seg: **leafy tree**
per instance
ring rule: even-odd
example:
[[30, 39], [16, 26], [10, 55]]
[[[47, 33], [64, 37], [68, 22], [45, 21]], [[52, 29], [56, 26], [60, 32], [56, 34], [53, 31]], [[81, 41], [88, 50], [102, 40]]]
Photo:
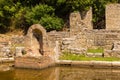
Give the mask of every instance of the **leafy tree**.
[[9, 30], [20, 29], [25, 29], [29, 26], [35, 23], [39, 23], [43, 25], [49, 31], [55, 29], [60, 31], [63, 26], [63, 19], [64, 21], [68, 20], [69, 16], [70, 13], [76, 11], [81, 11], [79, 12], [83, 15], [85, 11], [89, 10], [89, 7], [92, 6], [93, 10], [93, 18], [94, 28], [97, 29], [105, 28], [105, 5], [111, 3], [120, 3], [120, 0], [0, 0], [0, 32], [11, 31]]
[[39, 23], [40, 20], [42, 16], [46, 15], [46, 14], [50, 15], [54, 15], [54, 8], [50, 7], [52, 6], [44, 5], [40, 5], [42, 4], [38, 5], [34, 6], [36, 7], [32, 7], [32, 9], [29, 9], [26, 14], [25, 17], [26, 17], [26, 21], [31, 25], [35, 23]]
[[26, 21], [31, 25], [37, 23], [39, 23], [43, 25], [48, 31], [52, 30], [56, 30], [54, 29], [59, 30], [60, 30], [63, 25], [63, 23], [62, 19], [61, 19], [57, 17], [55, 17], [54, 10], [56, 10], [52, 7], [47, 5], [42, 4], [44, 5], [41, 4], [39, 5], [34, 6], [36, 7], [31, 7], [33, 8], [29, 10], [26, 14]]
[[15, 20], [15, 28], [18, 29], [25, 29], [26, 25], [27, 27], [28, 25], [26, 21], [25, 15], [28, 8], [24, 7], [20, 7], [20, 8], [18, 12], [17, 11], [14, 18], [15, 18], [14, 22]]
[[16, 11], [16, 9], [14, 5], [11, 1], [7, 0], [1, 0], [0, 3], [0, 27], [2, 30], [1, 31], [3, 32], [8, 30], [10, 28], [8, 27], [11, 23], [11, 20], [14, 15]]
[[118, 0], [93, 0], [92, 9], [93, 7], [93, 19], [94, 29], [104, 29], [105, 27], [105, 10], [106, 4], [113, 3], [118, 3]]
[[63, 26], [63, 22], [64, 23], [62, 19], [57, 17], [46, 15], [47, 16], [43, 16], [40, 21], [40, 23], [48, 30], [46, 31], [57, 30], [61, 30]]

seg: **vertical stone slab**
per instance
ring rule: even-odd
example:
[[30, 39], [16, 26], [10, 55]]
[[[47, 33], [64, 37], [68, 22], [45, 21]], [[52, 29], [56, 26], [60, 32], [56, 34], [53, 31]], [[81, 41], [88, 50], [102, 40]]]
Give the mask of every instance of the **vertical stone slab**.
[[81, 17], [79, 12], [74, 12], [70, 14], [70, 19], [69, 17], [70, 21], [70, 35], [73, 36], [71, 35], [75, 35], [80, 31], [80, 27], [79, 24], [80, 26], [79, 22], [81, 21]]
[[120, 4], [108, 4], [106, 7], [106, 29], [109, 30], [120, 30]]
[[56, 43], [56, 46], [54, 50], [55, 54], [55, 61], [59, 60], [60, 52], [60, 46], [59, 41], [54, 42]]
[[71, 13], [69, 18], [70, 22], [70, 35], [72, 36], [77, 34], [83, 30], [84, 29], [88, 29], [89, 30], [93, 29], [92, 20], [92, 8], [90, 8], [86, 13], [85, 11], [85, 15], [83, 19], [80, 18], [84, 16], [80, 16], [82, 15], [78, 12], [75, 12]]
[[90, 8], [87, 12], [85, 18], [84, 17], [83, 21], [86, 25], [89, 30], [92, 30], [93, 29], [92, 18], [92, 8], [90, 6]]
[[16, 47], [15, 50], [16, 57], [22, 57], [22, 52], [24, 49], [24, 47]]

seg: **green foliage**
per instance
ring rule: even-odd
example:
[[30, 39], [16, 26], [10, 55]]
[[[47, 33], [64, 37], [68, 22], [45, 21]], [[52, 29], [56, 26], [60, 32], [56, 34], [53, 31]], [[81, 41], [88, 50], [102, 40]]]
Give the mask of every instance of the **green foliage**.
[[60, 60], [67, 60], [80, 61], [94, 61], [92, 60], [97, 61], [120, 61], [120, 58], [112, 57], [86, 57], [83, 55], [77, 55], [72, 53], [66, 52], [65, 52], [60, 56]]
[[31, 25], [35, 23], [39, 23], [41, 18], [42, 17], [46, 15], [54, 15], [54, 8], [53, 8], [50, 6], [46, 5], [42, 4], [44, 5], [41, 4], [39, 5], [34, 6], [36, 7], [32, 7], [32, 9], [29, 9], [26, 14], [25, 17], [26, 17], [26, 21]]
[[18, 11], [16, 13], [14, 17], [16, 19], [14, 21], [16, 22], [14, 24], [16, 29], [26, 29], [24, 28], [28, 25], [27, 24], [25, 16], [27, 9], [26, 7], [20, 7]]
[[82, 55], [77, 55], [73, 53], [67, 52], [62, 52], [64, 53], [60, 56], [60, 60], [82, 60], [79, 58], [84, 57], [86, 56]]
[[118, 0], [93, 0], [92, 6], [93, 10], [93, 20], [94, 28], [97, 29], [104, 29], [105, 27], [105, 8], [106, 4], [113, 3], [117, 3], [120, 1]]
[[102, 48], [99, 48], [95, 49], [88, 49], [87, 52], [90, 53], [103, 53], [104, 51], [104, 49]]
[[92, 3], [92, 0], [70, 0], [66, 2], [67, 6], [71, 7], [72, 12], [73, 11], [77, 11], [75, 10], [80, 11], [88, 10]]
[[49, 16], [47, 15], [43, 17], [42, 17], [40, 21], [40, 22], [48, 31], [55, 30], [61, 30], [63, 26], [63, 20], [61, 18]]
[[29, 26], [35, 23], [41, 23], [46, 29], [51, 30], [55, 30], [53, 29], [60, 30], [63, 26], [63, 18], [64, 20], [64, 21], [68, 21], [69, 15], [72, 12], [76, 11], [80, 11], [82, 13], [80, 14], [85, 14], [84, 12], [88, 10], [89, 10], [90, 6], [94, 7], [93, 8], [93, 18], [94, 28], [101, 28], [101, 25], [103, 29], [105, 26], [105, 5], [111, 3], [120, 3], [120, 0], [0, 0], [0, 32], [10, 31], [16, 29], [16, 28], [19, 29], [19, 28], [24, 29]]
[[19, 10], [19, 6], [20, 2], [19, 4], [15, 3], [11, 0], [2, 0], [2, 3], [0, 0], [0, 28], [1, 28], [0, 32], [5, 32], [11, 29], [11, 26], [12, 28], [14, 23], [15, 17], [16, 12]]
[[47, 31], [54, 30], [61, 30], [61, 29], [63, 25], [63, 20], [60, 18], [56, 17], [54, 13], [55, 9], [52, 7], [47, 5], [43, 5], [39, 4], [41, 5], [37, 5], [28, 11], [27, 12], [25, 18], [26, 16], [26, 20], [29, 24], [33, 25], [31, 24], [39, 23], [43, 25], [47, 30]]

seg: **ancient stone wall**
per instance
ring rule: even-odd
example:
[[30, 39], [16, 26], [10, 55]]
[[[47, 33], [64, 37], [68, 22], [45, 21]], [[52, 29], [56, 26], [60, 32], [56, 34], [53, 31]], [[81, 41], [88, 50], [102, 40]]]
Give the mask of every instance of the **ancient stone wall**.
[[101, 46], [102, 48], [102, 46], [106, 49], [112, 49], [113, 43], [120, 40], [120, 31], [118, 30], [94, 30], [86, 32], [88, 34], [86, 35], [88, 39], [87, 40], [87, 45], [88, 47], [95, 46]]
[[109, 30], [116, 30], [120, 29], [120, 4], [108, 4], [110, 5], [106, 5], [106, 29]]
[[46, 68], [50, 66], [53, 66], [54, 65], [54, 61], [49, 57], [48, 56], [46, 57], [47, 56], [43, 56], [38, 58], [30, 57], [19, 57], [15, 58], [15, 67], [22, 68], [26, 68], [37, 69], [41, 69]]
[[[15, 46], [20, 44], [25, 45], [23, 44], [27, 45], [25, 47], [29, 49], [30, 47], [30, 50], [33, 49], [33, 51], [36, 51], [37, 49], [37, 52], [33, 52], [34, 53], [39, 53], [42, 51], [49, 54], [54, 52], [50, 52], [55, 50], [54, 49], [56, 44], [55, 42], [58, 41], [60, 42], [60, 46], [62, 51], [69, 50], [74, 53], [85, 53], [88, 47], [89, 48], [103, 47], [106, 49], [111, 50], [113, 47], [114, 42], [116, 42], [120, 41], [120, 8], [120, 4], [110, 4], [106, 6], [106, 29], [100, 30], [91, 30], [93, 29], [92, 20], [92, 8], [90, 8], [90, 10], [86, 12], [86, 14], [83, 19], [81, 15], [79, 12], [75, 12], [71, 13], [69, 18], [70, 28], [70, 32], [55, 32], [57, 31], [47, 32], [46, 34], [46, 31], [42, 26], [38, 24], [32, 25], [29, 29], [27, 34], [25, 37], [25, 38], [22, 36], [17, 36], [11, 37], [11, 39], [4, 42], [4, 40], [0, 39], [1, 40], [0, 43], [0, 50], [2, 50], [1, 48], [4, 48], [1, 46], [8, 45], [9, 43], [10, 40], [10, 44], [13, 45], [15, 44]], [[38, 50], [41, 49], [41, 51]], [[25, 39], [25, 43], [24, 41]]]
[[70, 51], [72, 53], [81, 54], [85, 54], [86, 52], [87, 46], [86, 45], [87, 41], [86, 43], [87, 40], [86, 37], [84, 33], [81, 32], [79, 33], [75, 36], [73, 36], [69, 38], [63, 38], [62, 43], [62, 49], [63, 53], [65, 51]]
[[99, 47], [103, 47], [103, 48], [108, 50], [112, 50], [114, 47], [115, 42], [119, 42], [120, 40], [120, 30], [87, 30], [80, 32], [75, 36], [67, 38], [63, 38], [62, 41], [62, 51], [70, 50], [68, 51], [79, 54], [83, 53], [87, 53], [85, 51], [89, 48], [93, 48], [95, 49]]
[[70, 36], [70, 32], [60, 32], [52, 31], [47, 33], [50, 47], [55, 48], [55, 42], [57, 41], [61, 42], [63, 38], [69, 38]]
[[76, 35], [84, 29], [86, 29], [86, 28], [90, 30], [93, 29], [92, 24], [92, 8], [90, 8], [90, 10], [86, 12], [86, 14], [84, 18], [82, 20], [81, 17], [82, 17], [80, 13], [78, 12], [74, 12], [70, 14], [69, 20], [70, 22], [69, 21], [70, 25], [70, 34], [71, 36]]
[[0, 34], [0, 57], [10, 57], [14, 56], [16, 49], [16, 47], [24, 47], [24, 36], [22, 35], [6, 35]]

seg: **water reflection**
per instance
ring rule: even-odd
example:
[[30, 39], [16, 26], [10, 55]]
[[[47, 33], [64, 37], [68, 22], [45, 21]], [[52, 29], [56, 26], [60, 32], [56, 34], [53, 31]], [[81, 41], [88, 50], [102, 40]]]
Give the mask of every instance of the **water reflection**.
[[55, 73], [56, 68], [47, 68], [49, 69], [39, 70], [32, 70], [26, 69], [28, 70], [24, 69], [15, 69], [15, 77], [14, 75], [15, 78], [13, 79], [18, 80], [56, 80], [56, 71]]
[[0, 80], [14, 80], [14, 73], [12, 71], [8, 71], [2, 72], [0, 70]]
[[41, 70], [37, 70], [23, 69], [15, 69], [7, 71], [0, 71], [0, 80], [119, 80], [120, 78], [120, 69], [103, 69], [87, 68], [71, 67], [52, 67], [50, 68], [49, 68]]

